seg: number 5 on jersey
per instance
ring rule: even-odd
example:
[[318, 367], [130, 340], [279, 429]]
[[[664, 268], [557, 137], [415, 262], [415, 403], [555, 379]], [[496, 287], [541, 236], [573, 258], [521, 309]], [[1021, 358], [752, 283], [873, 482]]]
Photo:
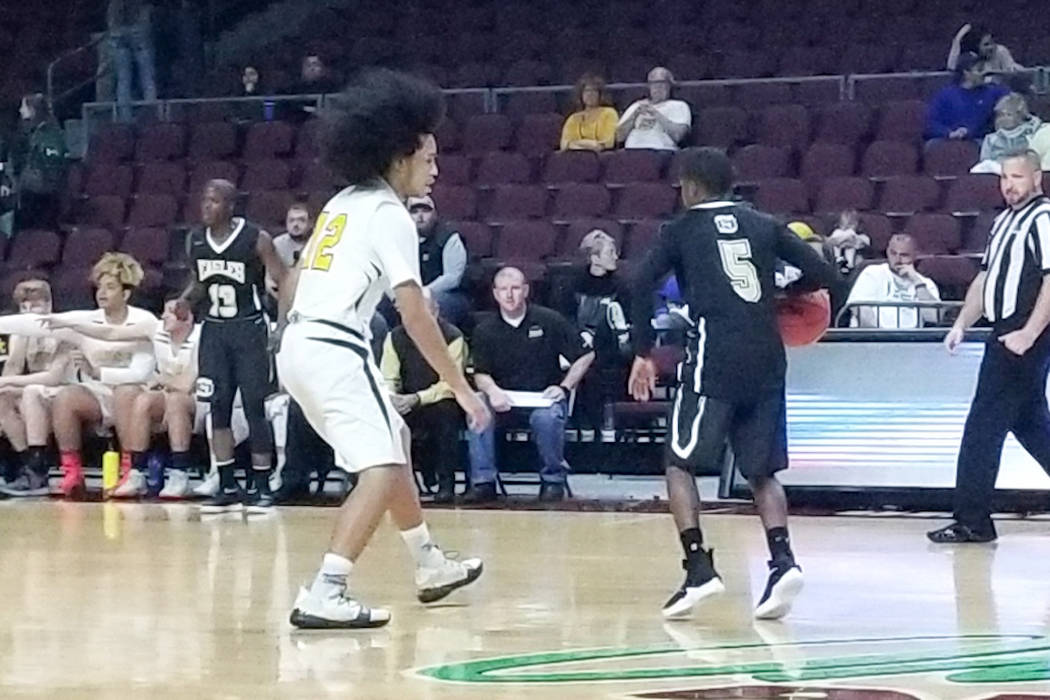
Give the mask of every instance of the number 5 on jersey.
[[328, 221], [328, 212], [322, 212], [318, 219], [313, 233], [301, 257], [301, 265], [303, 269], [326, 271], [330, 269], [332, 262], [332, 249], [339, 243], [346, 227], [347, 219], [346, 214], [341, 214]]
[[718, 245], [723, 268], [730, 281], [735, 292], [745, 301], [751, 303], [756, 303], [761, 300], [762, 292], [761, 286], [756, 269], [751, 261], [752, 253], [749, 239], [737, 239], [735, 240], [719, 240]]

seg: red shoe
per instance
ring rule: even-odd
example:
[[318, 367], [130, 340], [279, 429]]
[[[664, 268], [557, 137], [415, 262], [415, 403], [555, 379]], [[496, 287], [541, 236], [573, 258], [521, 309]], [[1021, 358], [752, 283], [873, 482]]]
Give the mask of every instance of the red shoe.
[[69, 500], [83, 500], [85, 493], [85, 483], [83, 474], [81, 470], [66, 469], [64, 472], [62, 480], [60, 484], [60, 490], [63, 496]]

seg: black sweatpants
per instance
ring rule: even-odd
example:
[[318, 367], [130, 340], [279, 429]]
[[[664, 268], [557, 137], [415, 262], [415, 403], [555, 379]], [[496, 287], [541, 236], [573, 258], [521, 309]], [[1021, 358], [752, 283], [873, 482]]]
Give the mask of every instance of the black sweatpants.
[[418, 466], [424, 477], [424, 482], [430, 486], [443, 480], [453, 480], [460, 456], [459, 434], [463, 421], [463, 414], [457, 403], [450, 398], [439, 402], [418, 408], [404, 417], [412, 435], [413, 449], [412, 460]]
[[980, 533], [996, 534], [990, 514], [1002, 450], [1007, 434], [1012, 431], [1020, 444], [1050, 474], [1050, 414], [1046, 393], [1047, 376], [1050, 365], [1050, 330], [1041, 336], [1024, 356], [1016, 356], [997, 339], [1004, 332], [994, 332], [987, 342], [974, 398], [966, 423], [958, 457], [954, 514], [957, 521]]

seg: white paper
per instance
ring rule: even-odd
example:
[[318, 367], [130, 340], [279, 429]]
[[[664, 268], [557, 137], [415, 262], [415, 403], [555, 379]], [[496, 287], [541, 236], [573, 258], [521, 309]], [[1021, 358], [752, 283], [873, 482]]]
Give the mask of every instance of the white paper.
[[546, 408], [552, 406], [554, 402], [554, 399], [544, 398], [541, 392], [511, 391], [505, 391], [512, 407], [519, 408]]

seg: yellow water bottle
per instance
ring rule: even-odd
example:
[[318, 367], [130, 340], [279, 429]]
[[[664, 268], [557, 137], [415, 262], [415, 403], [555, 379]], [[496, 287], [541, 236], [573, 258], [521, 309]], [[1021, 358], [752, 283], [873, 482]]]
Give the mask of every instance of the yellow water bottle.
[[119, 479], [120, 455], [111, 444], [109, 448], [103, 455], [102, 461], [103, 483], [103, 491], [104, 497], [109, 497], [118, 484]]

